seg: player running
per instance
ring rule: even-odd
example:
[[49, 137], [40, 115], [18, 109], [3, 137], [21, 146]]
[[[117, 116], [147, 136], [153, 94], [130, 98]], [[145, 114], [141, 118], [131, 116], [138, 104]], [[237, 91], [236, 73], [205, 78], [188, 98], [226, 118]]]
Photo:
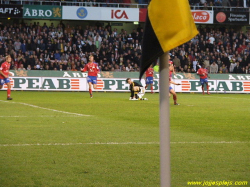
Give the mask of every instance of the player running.
[[148, 100], [147, 98], [143, 98], [144, 93], [145, 95], [145, 90], [143, 86], [140, 84], [136, 82], [134, 82], [129, 78], [126, 79], [126, 84], [127, 82], [130, 86], [129, 91], [130, 89], [131, 95], [129, 99], [130, 100]]
[[[169, 78], [170, 82], [172, 79], [172, 75], [173, 73], [176, 74], [175, 71], [173, 63], [173, 61], [169, 60]], [[168, 56], [170, 60], [170, 55], [168, 55]]]
[[[171, 85], [169, 87], [169, 96], [170, 98], [171, 94], [173, 95], [174, 105], [179, 105], [181, 104], [177, 103], [177, 95], [173, 88], [172, 89]], [[176, 83], [171, 80], [169, 80], [169, 84], [170, 84], [178, 85], [182, 85], [180, 83]]]
[[13, 73], [9, 72], [11, 60], [12, 60], [10, 56], [7, 56], [6, 59], [7, 60], [3, 63], [2, 64], [0, 68], [0, 89], [2, 89], [4, 84], [8, 85], [7, 86], [7, 100], [12, 100], [11, 95], [11, 86], [10, 82], [9, 75], [13, 75], [11, 74]]
[[151, 94], [155, 93], [153, 91], [153, 83], [154, 69], [153, 70], [152, 65], [150, 65], [150, 66], [146, 71], [145, 73], [146, 77], [146, 84], [145, 88], [146, 90], [149, 85], [150, 85], [151, 90]]
[[206, 84], [207, 88], [207, 92], [208, 96], [210, 94], [209, 91], [208, 79], [207, 78], [207, 77], [211, 78], [208, 76], [208, 72], [206, 68], [205, 69], [205, 64], [202, 64], [202, 66], [197, 72], [197, 73], [200, 77], [200, 82], [202, 86], [202, 91], [204, 96], [205, 92], [204, 94], [204, 83]]
[[99, 68], [97, 64], [95, 63], [94, 62], [94, 58], [91, 54], [89, 57], [89, 62], [85, 65], [84, 69], [80, 70], [83, 72], [88, 71], [88, 74], [87, 81], [89, 85], [89, 89], [90, 97], [91, 98], [93, 97], [92, 92], [92, 85], [94, 90], [95, 88], [96, 90], [97, 82], [97, 75], [99, 72]]

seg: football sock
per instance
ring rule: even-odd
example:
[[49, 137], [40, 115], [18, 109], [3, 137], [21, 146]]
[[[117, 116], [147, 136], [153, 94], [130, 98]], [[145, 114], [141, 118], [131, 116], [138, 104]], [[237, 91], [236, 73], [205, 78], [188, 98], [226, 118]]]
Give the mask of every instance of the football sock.
[[177, 96], [175, 95], [173, 95], [174, 104], [176, 104], [177, 98]]
[[89, 89], [89, 92], [91, 96], [92, 94], [92, 89]]
[[209, 92], [209, 85], [207, 85], [207, 92]]
[[7, 89], [7, 97], [9, 98], [11, 94], [11, 89]]
[[151, 93], [153, 93], [153, 86], [151, 86]]
[[138, 99], [138, 95], [136, 94], [135, 93], [135, 98]]

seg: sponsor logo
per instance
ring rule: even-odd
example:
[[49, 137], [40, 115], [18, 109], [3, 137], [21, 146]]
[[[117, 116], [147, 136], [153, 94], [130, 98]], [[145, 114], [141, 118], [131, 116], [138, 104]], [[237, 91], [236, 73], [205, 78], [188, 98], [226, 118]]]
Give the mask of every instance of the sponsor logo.
[[129, 19], [125, 10], [121, 11], [123, 10], [111, 10], [111, 18], [114, 19], [123, 19], [121, 18]]
[[182, 91], [190, 91], [191, 85], [189, 81], [181, 81]]
[[[210, 82], [209, 80], [209, 91], [214, 92], [250, 92], [250, 82], [248, 81], [240, 82], [242, 81], [215, 81], [211, 80]], [[184, 81], [184, 80], [180, 82], [182, 85], [181, 90], [177, 90], [175, 91], [190, 92], [200, 92], [201, 90], [201, 88], [200, 81], [189, 81], [191, 80]], [[205, 92], [206, 90], [206, 85], [204, 88]]]
[[58, 7], [50, 9], [41, 9], [43, 8], [39, 9], [34, 7], [35, 8], [32, 8], [26, 7], [24, 13], [23, 17], [36, 17], [45, 18], [43, 17], [52, 18], [50, 17], [55, 18], [61, 18], [62, 14], [61, 16], [61, 8]]
[[216, 19], [219, 23], [221, 23], [225, 22], [226, 18], [227, 18], [225, 13], [223, 12], [219, 12], [218, 14], [217, 12]]
[[74, 89], [79, 90], [80, 88], [80, 80], [78, 79], [71, 79], [71, 89], [76, 90]]
[[196, 11], [191, 13], [193, 14], [192, 15], [195, 22], [200, 22], [204, 23], [209, 21], [210, 17], [209, 13], [205, 11]]
[[1, 4], [0, 7], [0, 15], [3, 17], [22, 17], [23, 13], [23, 6], [19, 5], [11, 5]]
[[5, 14], [12, 14], [16, 15], [20, 13], [21, 11], [20, 12], [18, 8], [0, 8], [0, 13]]
[[243, 82], [243, 85], [244, 91], [249, 92], [250, 92], [250, 82]]
[[104, 81], [99, 79], [97, 79], [97, 83], [96, 90], [103, 90], [104, 86]]
[[26, 8], [26, 10], [24, 14], [24, 16], [27, 16], [32, 17], [30, 16], [34, 17], [38, 17], [36, 16], [41, 17], [51, 17], [52, 15], [52, 11], [50, 10], [42, 10], [32, 9]]
[[80, 8], [78, 8], [76, 13], [79, 18], [82, 19], [86, 18], [88, 14], [87, 9], [86, 9], [82, 7]]

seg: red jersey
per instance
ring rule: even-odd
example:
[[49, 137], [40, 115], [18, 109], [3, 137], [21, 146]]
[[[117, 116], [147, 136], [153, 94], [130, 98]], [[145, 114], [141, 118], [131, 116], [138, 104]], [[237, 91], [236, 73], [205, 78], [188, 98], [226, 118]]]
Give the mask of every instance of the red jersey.
[[145, 73], [146, 73], [146, 77], [153, 77], [154, 73], [154, 69], [152, 68], [148, 68]]
[[[170, 69], [169, 74], [170, 80], [172, 78], [172, 74], [173, 70], [171, 66], [171, 71]], [[169, 65], [172, 66], [173, 66], [173, 61], [169, 60]]]
[[[204, 79], [208, 77], [208, 73], [207, 69], [201, 68], [197, 71], [197, 74], [201, 77], [199, 78]], [[203, 74], [205, 75], [202, 75]]]
[[97, 76], [97, 75], [99, 71], [99, 67], [97, 66], [98, 65], [92, 62], [91, 62], [87, 64], [86, 64], [83, 70], [82, 69], [83, 72], [88, 71], [88, 76]]
[[[0, 71], [2, 71], [2, 73], [8, 77], [9, 75], [10, 63], [8, 63], [7, 61], [3, 63], [2, 64], [0, 68]], [[0, 79], [4, 79], [5, 77], [4, 76], [0, 74]]]
[[172, 71], [169, 71], [169, 77], [171, 80], [172, 76]]

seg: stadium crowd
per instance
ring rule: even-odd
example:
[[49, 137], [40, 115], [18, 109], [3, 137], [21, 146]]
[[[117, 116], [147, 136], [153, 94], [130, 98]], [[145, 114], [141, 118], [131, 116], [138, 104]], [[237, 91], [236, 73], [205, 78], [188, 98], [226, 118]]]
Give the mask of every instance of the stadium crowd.
[[[39, 0], [25, 0], [21, 1], [17, 0], [6, 0], [2, 1], [2, 4], [19, 4], [40, 5], [41, 3], [44, 5], [66, 5], [87, 6], [96, 6], [101, 7], [99, 6], [105, 7], [103, 6], [117, 7], [120, 3], [119, 7], [129, 7], [129, 4], [134, 3], [142, 4], [142, 7], [146, 7], [143, 5], [149, 4], [151, 0], [55, 0], [49, 1], [43, 0], [37, 1]], [[190, 5], [193, 6], [199, 7], [202, 9], [206, 9], [209, 7], [214, 7], [212, 6], [219, 7], [249, 7], [249, 0], [189, 0]]]
[[202, 8], [206, 8], [208, 6], [225, 7], [244, 7], [244, 3], [248, 8], [249, 0], [189, 0], [190, 5], [193, 6], [197, 6]]
[[[35, 22], [28, 25], [27, 23], [17, 24], [0, 25], [0, 61], [3, 61], [5, 56], [10, 54], [12, 58], [11, 70], [41, 70], [72, 71], [78, 71], [85, 66], [88, 61], [88, 56], [92, 54], [99, 66], [101, 71], [132, 72], [139, 70], [141, 55], [141, 44], [143, 36], [143, 29], [140, 25], [130, 33], [123, 29], [119, 33], [116, 28], [112, 29], [110, 25], [104, 26], [87, 26], [84, 28], [80, 26], [72, 27], [69, 25], [64, 25], [62, 21], [56, 26], [51, 23], [51, 25], [42, 24]], [[195, 73], [203, 62], [210, 73], [250, 73], [250, 32], [236, 31], [232, 28], [222, 28], [218, 29], [203, 27], [198, 28], [200, 33], [190, 41], [170, 51], [171, 56], [176, 72], [186, 72]]]
[[[130, 6], [125, 4], [131, 4], [131, 0], [54, 0], [50, 1], [42, 0], [41, 1], [35, 0], [26, 0], [22, 1], [14, 0], [6, 0], [2, 2], [4, 3], [2, 4], [15, 4], [34, 5], [40, 5], [41, 3], [44, 5], [70, 5], [79, 6], [100, 7], [104, 7], [108, 6], [113, 7], [117, 7], [118, 3], [120, 7], [125, 7]], [[143, 0], [138, 0], [141, 1], [145, 1]]]

